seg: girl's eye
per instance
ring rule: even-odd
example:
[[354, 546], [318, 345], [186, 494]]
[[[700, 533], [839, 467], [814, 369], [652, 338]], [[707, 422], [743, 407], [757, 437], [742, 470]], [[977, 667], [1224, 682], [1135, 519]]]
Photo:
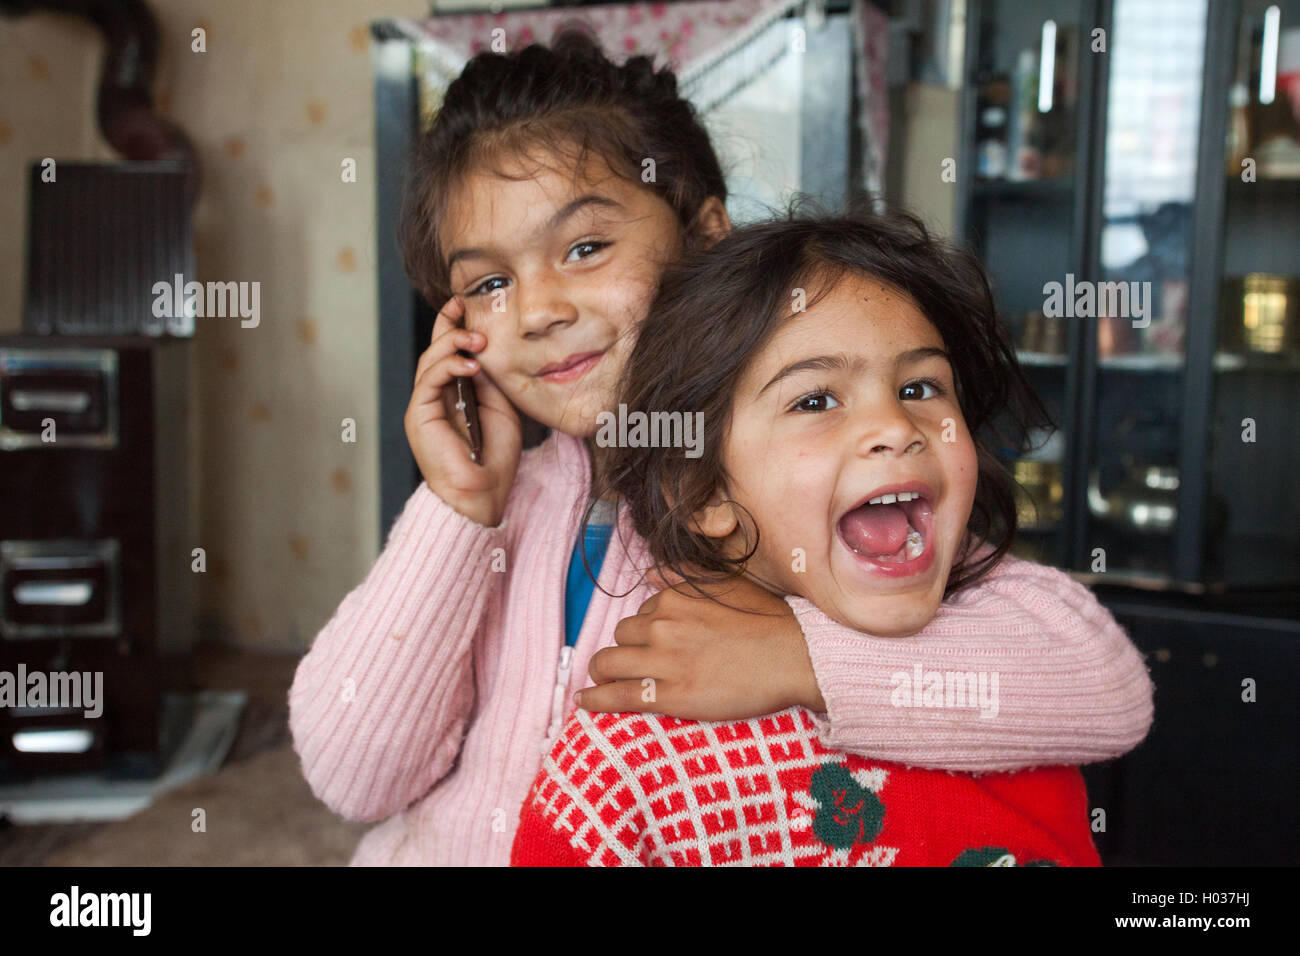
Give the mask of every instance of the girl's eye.
[[[504, 277], [490, 277], [472, 288], [467, 294], [471, 296], [489, 294], [501, 288], [504, 288], [507, 281]], [[500, 285], [494, 285], [494, 283], [500, 283]]]
[[[917, 400], [936, 397], [944, 392], [938, 382], [930, 380], [919, 380], [903, 385], [899, 392], [899, 398], [906, 400]], [[924, 389], [930, 389], [929, 395], [924, 393]]]
[[574, 261], [586, 258], [607, 247], [611, 243], [595, 241], [584, 241], [573, 246], [569, 251], [566, 261]]
[[804, 396], [796, 400], [791, 407], [791, 411], [810, 412], [819, 412], [826, 411], [838, 406], [839, 402], [826, 391], [818, 391]]

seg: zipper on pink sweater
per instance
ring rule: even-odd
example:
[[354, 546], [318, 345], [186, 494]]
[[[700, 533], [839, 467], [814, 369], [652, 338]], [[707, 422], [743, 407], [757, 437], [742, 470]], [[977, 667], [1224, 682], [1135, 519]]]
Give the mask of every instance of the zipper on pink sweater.
[[573, 651], [573, 647], [566, 644], [561, 650], [557, 667], [556, 682], [553, 693], [550, 720], [545, 739], [541, 743], [540, 750], [544, 754], [550, 751], [553, 740], [560, 730], [564, 707], [568, 692], [568, 685]]

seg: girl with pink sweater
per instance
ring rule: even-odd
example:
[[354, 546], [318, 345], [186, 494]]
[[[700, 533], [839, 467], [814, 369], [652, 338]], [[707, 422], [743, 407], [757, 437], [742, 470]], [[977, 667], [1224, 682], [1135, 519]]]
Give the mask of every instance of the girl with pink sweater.
[[[726, 234], [725, 185], [712, 147], [670, 74], [639, 57], [616, 67], [587, 39], [569, 35], [547, 48], [477, 56], [451, 88], [416, 157], [403, 238], [408, 273], [430, 303], [444, 303], [418, 366], [405, 427], [422, 476], [366, 579], [344, 599], [299, 666], [290, 694], [290, 726], [306, 779], [322, 802], [349, 819], [384, 821], [363, 838], [352, 864], [507, 864], [523, 800], [581, 690], [587, 711], [656, 711], [685, 719], [745, 719], [800, 706], [812, 713], [824, 746], [916, 766], [975, 771], [1110, 759], [1140, 743], [1152, 721], [1151, 686], [1139, 653], [1093, 596], [1059, 571], [1005, 557], [919, 628], [875, 606], [849, 629], [807, 602], [785, 601], [751, 582], [718, 586], [727, 607], [664, 589], [651, 602], [646, 573], [653, 563], [615, 498], [588, 501], [602, 449], [594, 440], [665, 264]], [[921, 660], [1001, 675], [997, 714], [891, 706], [892, 676]], [[472, 459], [455, 398], [454, 378], [471, 377], [477, 394], [484, 443], [479, 461]], [[542, 445], [523, 452], [521, 413], [552, 429]], [[611, 513], [612, 531], [592, 536], [601, 509]], [[645, 156], [657, 159], [654, 182], [640, 178]], [[581, 584], [588, 566], [599, 580], [587, 598]]]

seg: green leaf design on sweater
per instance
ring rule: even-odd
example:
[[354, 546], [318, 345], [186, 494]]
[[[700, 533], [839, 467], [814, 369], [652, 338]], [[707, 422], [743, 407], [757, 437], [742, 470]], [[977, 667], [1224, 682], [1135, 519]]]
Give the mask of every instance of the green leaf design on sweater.
[[1045, 859], [1030, 861], [1020, 865], [1011, 853], [1005, 847], [982, 847], [980, 848], [970, 848], [964, 851], [950, 863], [950, 867], [977, 867], [1006, 866], [1019, 866], [1056, 867], [1056, 863]]
[[824, 764], [813, 773], [810, 784], [810, 794], [819, 804], [813, 823], [814, 834], [825, 845], [836, 848], [850, 848], [856, 844], [872, 842], [882, 829], [885, 807], [875, 793], [859, 784], [844, 766], [833, 764]]

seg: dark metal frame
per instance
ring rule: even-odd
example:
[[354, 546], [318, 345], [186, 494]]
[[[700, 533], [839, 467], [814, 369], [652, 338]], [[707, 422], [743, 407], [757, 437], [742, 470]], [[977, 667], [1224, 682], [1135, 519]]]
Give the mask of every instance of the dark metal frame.
[[1204, 558], [1204, 519], [1208, 490], [1209, 439], [1215, 390], [1213, 361], [1218, 331], [1218, 307], [1223, 258], [1223, 230], [1214, 226], [1224, 222], [1225, 187], [1225, 131], [1228, 119], [1227, 90], [1231, 82], [1240, 6], [1238, 0], [1209, 0], [1207, 16], [1195, 202], [1193, 249], [1190, 258], [1189, 295], [1182, 401], [1182, 442], [1179, 461], [1180, 484], [1172, 566], [1175, 580], [1193, 583], [1201, 578]]
[[416, 339], [418, 298], [404, 272], [397, 234], [412, 139], [418, 127], [418, 86], [409, 64], [404, 70], [390, 71], [384, 67], [391, 59], [379, 53], [380, 44], [402, 44], [410, 51], [410, 43], [381, 24], [372, 25], [374, 49], [377, 273], [379, 319], [378, 448], [380, 498], [379, 548], [383, 545], [390, 527], [421, 478], [405, 436], [404, 411], [410, 399], [416, 359], [420, 353]]
[[[1079, 108], [1083, 186], [1076, 194], [1075, 218], [1082, 276], [1100, 276], [1100, 247], [1105, 189], [1105, 147], [1113, 21], [1113, 0], [1091, 0], [1084, 8], [1097, 28], [1102, 28], [1107, 42], [1106, 55], [1091, 54], [1091, 30], [1081, 34], [1081, 41], [1087, 43], [1088, 56], [1080, 62], [1089, 64], [1087, 82], [1082, 82]], [[1067, 381], [1067, 405], [1071, 410], [1075, 430], [1068, 443], [1064, 489], [1067, 500], [1064, 526], [1069, 542], [1066, 566], [1079, 570], [1089, 568], [1088, 512], [1085, 502], [1086, 466], [1095, 456], [1095, 419], [1098, 376], [1097, 319], [1088, 317], [1070, 324], [1069, 347], [1075, 359], [1067, 370], [1073, 381]]]

